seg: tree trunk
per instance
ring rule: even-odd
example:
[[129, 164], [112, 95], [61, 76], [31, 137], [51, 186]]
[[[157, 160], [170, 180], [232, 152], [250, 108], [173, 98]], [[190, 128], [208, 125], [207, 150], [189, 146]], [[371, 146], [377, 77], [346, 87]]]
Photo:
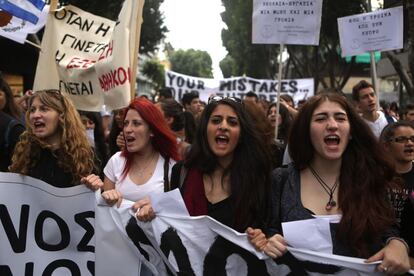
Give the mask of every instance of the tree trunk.
[[400, 77], [402, 82], [406, 88], [408, 94], [411, 99], [414, 99], [414, 89], [413, 82], [409, 75], [407, 71], [403, 66], [394, 53], [393, 53], [389, 51], [388, 52], [384, 52], [385, 56], [389, 59], [397, 73]]

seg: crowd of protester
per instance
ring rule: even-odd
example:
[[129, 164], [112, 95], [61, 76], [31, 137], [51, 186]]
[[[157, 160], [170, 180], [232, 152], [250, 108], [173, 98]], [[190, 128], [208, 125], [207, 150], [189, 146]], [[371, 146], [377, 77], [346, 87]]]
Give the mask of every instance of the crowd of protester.
[[[111, 205], [118, 204], [125, 198], [135, 202], [133, 208], [137, 218], [144, 221], [151, 221], [156, 215], [152, 209], [149, 195], [179, 188], [190, 216], [208, 215], [240, 232], [246, 232], [254, 247], [273, 258], [287, 258], [299, 263], [287, 250], [287, 243], [283, 236], [282, 223], [324, 216], [330, 219], [333, 231], [333, 254], [365, 258], [370, 262], [381, 261], [376, 269], [390, 275], [402, 274], [414, 267], [414, 168], [414, 104], [408, 104], [405, 109], [399, 109], [395, 103], [378, 105], [377, 96], [371, 84], [363, 80], [353, 87], [352, 100], [337, 92], [324, 92], [310, 98], [297, 107], [291, 97], [282, 94], [278, 114], [276, 104], [260, 100], [254, 92], [247, 93], [245, 99], [211, 96], [208, 103], [202, 103], [197, 93], [185, 93], [181, 103], [174, 100], [170, 89], [162, 89], [154, 102], [138, 96], [125, 108], [108, 113], [77, 111], [69, 99], [58, 90], [28, 92], [21, 99], [15, 99], [7, 83], [0, 78], [0, 171], [18, 173], [34, 177], [60, 188], [83, 184], [94, 190], [101, 189], [103, 198]], [[297, 275], [303, 275], [306, 264], [294, 265]]]

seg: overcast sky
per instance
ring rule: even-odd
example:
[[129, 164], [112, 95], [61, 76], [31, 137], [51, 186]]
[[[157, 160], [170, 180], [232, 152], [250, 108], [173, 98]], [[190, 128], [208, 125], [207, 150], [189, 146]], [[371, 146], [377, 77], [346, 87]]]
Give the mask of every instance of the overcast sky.
[[213, 63], [213, 73], [215, 78], [222, 78], [222, 74], [218, 64], [225, 56], [228, 53], [222, 45], [221, 36], [221, 31], [225, 26], [221, 19], [220, 14], [224, 9], [220, 0], [165, 0], [161, 6], [161, 10], [164, 14], [164, 21], [166, 26], [169, 30], [166, 41], [169, 41], [176, 50], [181, 49], [192, 49], [207, 51], [211, 56]]

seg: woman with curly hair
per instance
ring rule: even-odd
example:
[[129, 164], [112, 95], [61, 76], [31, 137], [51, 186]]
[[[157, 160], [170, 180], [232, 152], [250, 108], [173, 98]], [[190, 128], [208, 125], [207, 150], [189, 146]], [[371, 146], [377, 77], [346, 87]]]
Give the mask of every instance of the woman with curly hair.
[[40, 179], [56, 187], [62, 188], [71, 187], [81, 182], [93, 189], [104, 185], [97, 175], [91, 174], [94, 170], [94, 155], [93, 150], [88, 141], [85, 130], [78, 113], [72, 103], [63, 95], [57, 90], [42, 90], [34, 93], [28, 100], [28, 109], [26, 113], [26, 119], [27, 129], [21, 136], [20, 142], [16, 146], [10, 168], [11, 172], [19, 173]]

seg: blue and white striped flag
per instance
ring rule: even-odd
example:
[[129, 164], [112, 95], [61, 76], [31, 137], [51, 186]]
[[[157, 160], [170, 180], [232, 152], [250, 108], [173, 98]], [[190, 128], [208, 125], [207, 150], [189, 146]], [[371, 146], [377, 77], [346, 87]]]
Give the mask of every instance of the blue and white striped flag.
[[45, 25], [49, 8], [46, 4], [44, 0], [0, 0], [0, 35], [23, 44], [29, 33], [35, 33]]

